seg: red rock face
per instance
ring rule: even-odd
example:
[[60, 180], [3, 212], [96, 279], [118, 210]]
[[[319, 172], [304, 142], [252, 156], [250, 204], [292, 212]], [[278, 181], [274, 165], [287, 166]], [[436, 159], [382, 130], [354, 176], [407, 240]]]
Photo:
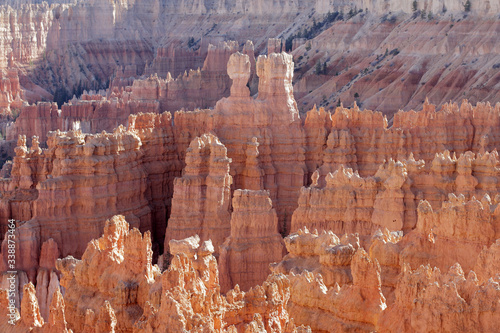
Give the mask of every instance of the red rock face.
[[268, 191], [236, 190], [233, 195], [233, 212], [231, 216], [231, 234], [221, 246], [219, 263], [220, 267], [221, 285], [222, 290], [226, 291], [238, 284], [242, 290], [247, 291], [252, 287], [265, 281], [270, 272], [268, 264], [281, 260], [284, 253], [284, 249], [281, 236], [278, 232], [278, 218], [270, 200]]
[[19, 109], [23, 103], [23, 93], [21, 87], [17, 70], [13, 69], [8, 70], [6, 74], [2, 71], [0, 73], [0, 112], [3, 116], [8, 115], [13, 115], [19, 113]]

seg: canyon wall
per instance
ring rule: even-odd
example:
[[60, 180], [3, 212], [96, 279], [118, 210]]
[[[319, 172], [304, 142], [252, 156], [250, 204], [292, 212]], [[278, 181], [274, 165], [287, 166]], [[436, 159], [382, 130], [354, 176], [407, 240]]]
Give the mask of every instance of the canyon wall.
[[[0, 6], [0, 128], [7, 140], [1, 144], [2, 158], [9, 144], [17, 140], [12, 162], [2, 167], [0, 183], [0, 287], [9, 287], [7, 220], [16, 219], [15, 325], [0, 324], [1, 330], [16, 332], [160, 332], [167, 331], [275, 332], [342, 331], [359, 332], [496, 331], [499, 318], [498, 274], [500, 253], [499, 185], [500, 107], [497, 91], [499, 61], [497, 41], [499, 1], [472, 1], [470, 12], [457, 0], [407, 2], [374, 0], [348, 2], [342, 0], [217, 2], [213, 1], [97, 0], [28, 5]], [[90, 87], [98, 92], [84, 92], [61, 106], [49, 101]], [[9, 295], [0, 288], [0, 315], [8, 315]], [[284, 53], [291, 41], [293, 53]], [[252, 39], [243, 44], [233, 41]]]
[[[33, 254], [22, 267], [31, 281], [35, 280], [41, 243], [53, 237], [62, 254], [81, 255], [86, 242], [103, 230], [98, 220], [104, 215], [125, 214], [133, 224], [152, 231], [155, 257], [163, 252], [170, 239], [187, 237], [194, 233], [214, 241], [216, 254], [230, 231], [230, 191], [238, 189], [267, 190], [278, 218], [278, 230], [283, 236], [304, 227], [338, 233], [358, 233], [363, 245], [379, 227], [408, 233], [417, 226], [417, 210], [420, 200], [427, 200], [434, 210], [439, 209], [450, 193], [463, 194], [466, 200], [487, 195], [492, 199], [497, 195], [498, 139], [494, 130], [499, 123], [499, 105], [479, 104], [474, 107], [465, 101], [462, 105], [448, 104], [438, 111], [430, 103], [425, 103], [421, 112], [396, 113], [392, 128], [380, 112], [339, 107], [333, 114], [321, 108], [313, 108], [304, 120], [300, 119], [292, 88], [292, 58], [284, 53], [258, 57], [255, 68], [258, 78], [258, 95], [251, 96], [247, 84], [252, 76], [252, 56], [237, 52], [229, 55], [228, 75], [233, 82], [229, 97], [220, 99], [213, 110], [200, 110], [158, 114], [158, 101], [153, 98], [140, 101], [89, 95], [80, 100], [74, 100], [59, 111], [54, 104], [44, 103], [26, 107], [14, 126], [8, 130], [10, 140], [21, 127], [31, 127], [34, 133], [46, 133], [53, 126], [69, 126], [90, 131], [116, 126], [116, 118], [128, 123], [128, 130], [119, 126], [110, 134], [83, 135], [79, 130], [46, 134], [48, 149], [41, 149], [42, 142], [37, 137], [28, 150], [29, 140], [21, 136], [9, 179], [2, 180], [3, 194], [1, 216], [31, 222], [24, 226], [26, 246]], [[56, 222], [68, 218], [88, 236], [69, 242], [60, 234], [52, 236]], [[196, 182], [177, 180], [185, 166], [184, 178], [195, 177]], [[183, 222], [190, 215], [199, 216], [195, 224]], [[99, 192], [95, 200], [82, 200], [90, 194]], [[68, 200], [64, 201], [54, 193], [68, 193]], [[190, 198], [196, 194], [198, 205], [192, 208]], [[205, 152], [197, 158], [192, 152], [198, 148]], [[130, 169], [124, 177], [120, 170], [126, 166]], [[98, 177], [107, 185], [95, 186]], [[205, 185], [220, 192], [205, 192]], [[174, 230], [184, 229], [192, 225], [176, 237]], [[148, 89], [143, 89], [139, 95], [148, 96]], [[116, 194], [121, 185], [128, 189]], [[93, 202], [101, 202], [96, 206], [88, 206]], [[224, 161], [224, 168], [215, 167]], [[143, 115], [140, 110], [153, 111]]]
[[[418, 107], [428, 98], [439, 108], [450, 101], [469, 100], [474, 104], [488, 101], [494, 104], [499, 102], [496, 85], [498, 78], [498, 50], [495, 32], [499, 22], [491, 17], [478, 18], [475, 14], [451, 11], [449, 3], [444, 6], [436, 1], [429, 2], [417, 1], [417, 11], [410, 17], [388, 9], [378, 17], [366, 12], [345, 14], [343, 19], [333, 18], [333, 22], [317, 19], [317, 24], [324, 21], [325, 26], [292, 51], [296, 63], [295, 94], [302, 113], [316, 105], [331, 109], [341, 104], [351, 107], [356, 103], [364, 108], [382, 111], [390, 120], [399, 109], [409, 111]], [[298, 41], [305, 30], [312, 31], [314, 22], [295, 28], [293, 35]], [[473, 7], [482, 12], [479, 6], [488, 5], [492, 2], [471, 1]], [[404, 5], [411, 6], [413, 1], [407, 1]], [[497, 8], [490, 13], [499, 13]], [[462, 6], [458, 0], [455, 5]], [[346, 15], [351, 18], [345, 22]], [[492, 9], [499, 4], [492, 4]]]
[[[129, 332], [134, 325], [147, 332], [159, 328], [175, 302], [184, 304], [176, 318], [199, 318], [183, 299], [169, 298], [160, 292], [159, 271], [150, 264], [158, 255], [160, 266], [167, 264], [171, 271], [179, 267], [209, 267], [212, 273], [200, 272], [210, 289], [228, 291], [226, 302], [238, 300], [225, 315], [212, 320], [215, 325], [242, 327], [285, 327], [282, 321], [270, 325], [266, 316], [285, 309], [297, 322], [325, 332], [328, 327], [364, 331], [389, 329], [383, 317], [399, 306], [407, 308], [399, 297], [405, 264], [415, 268], [426, 264], [446, 272], [458, 262], [465, 274], [476, 274], [476, 289], [496, 272], [497, 245], [500, 227], [496, 212], [498, 189], [498, 134], [500, 104], [447, 104], [438, 111], [431, 103], [424, 103], [422, 112], [397, 112], [390, 127], [382, 113], [339, 106], [334, 113], [315, 107], [302, 120], [292, 91], [293, 57], [282, 52], [256, 58], [257, 95], [251, 96], [252, 56], [230, 51], [227, 74], [232, 81], [229, 96], [219, 100], [213, 109], [161, 113], [153, 84], [136, 81], [135, 94], [124, 90], [116, 96], [87, 95], [64, 106], [61, 111], [51, 102], [28, 106], [8, 132], [12, 140], [22, 127], [33, 127], [33, 134], [45, 133], [45, 138], [19, 136], [10, 176], [1, 180], [1, 217], [18, 219], [18, 294], [26, 283], [36, 283], [35, 293], [41, 318], [50, 321], [50, 307], [60, 283], [66, 288], [65, 301], [68, 327], [83, 331], [110, 325]], [[240, 297], [261, 297], [262, 290], [289, 283], [290, 296], [281, 296], [278, 311], [263, 307], [258, 316], [248, 315]], [[129, 255], [142, 264], [107, 268], [101, 265], [118, 246], [116, 264]], [[117, 119], [128, 124], [100, 134], [83, 134], [81, 130], [50, 131], [52, 126], [69, 126], [90, 131], [116, 126]], [[128, 283], [137, 277], [121, 278], [143, 266], [153, 272], [145, 277], [151, 281]], [[85, 274], [87, 265], [103, 276], [111, 276], [105, 287]], [[111, 218], [116, 214], [124, 215], [132, 226], [149, 234], [139, 241], [139, 231], [129, 232], [123, 218]], [[101, 291], [92, 310], [81, 300], [97, 290]], [[77, 259], [67, 258], [56, 267], [55, 258], [72, 254], [94, 264], [79, 264]], [[180, 327], [203, 327], [204, 321], [175, 320]], [[6, 271], [7, 244], [4, 238], [0, 271]], [[187, 251], [196, 264], [190, 264], [176, 255]], [[318, 309], [322, 320], [312, 323], [312, 308]], [[18, 306], [32, 298], [27, 286], [27, 294], [17, 299]], [[284, 257], [281, 235], [291, 234], [284, 242], [289, 254]], [[123, 246], [143, 249], [127, 254]], [[176, 272], [163, 279], [169, 282], [181, 273]], [[308, 286], [310, 292], [306, 297], [298, 292]], [[102, 240], [87, 243], [105, 231]], [[221, 273], [213, 267], [217, 256]], [[187, 273], [183, 286], [194, 278]], [[272, 256], [261, 252], [264, 246]], [[218, 296], [205, 294], [206, 300]]]
[[[498, 23], [493, 17], [500, 11], [500, 1], [471, 1], [471, 9], [467, 11], [462, 0], [433, 0], [417, 1], [414, 9], [412, 1], [361, 0], [353, 1], [336, 0], [276, 1], [271, 4], [257, 0], [248, 2], [182, 1], [99, 1], [58, 1], [26, 5], [17, 2], [14, 8], [4, 5], [0, 9], [1, 41], [0, 67], [4, 69], [19, 69], [22, 73], [21, 85], [29, 102], [53, 100], [63, 92], [65, 101], [82, 88], [106, 89], [109, 81], [119, 71], [128, 67], [128, 78], [156, 74], [165, 80], [169, 71], [174, 78], [194, 70], [193, 78], [178, 81], [169, 97], [171, 109], [209, 107], [219, 98], [228, 95], [229, 84], [217, 86], [214, 90], [224, 94], [212, 95], [216, 77], [226, 76], [224, 71], [196, 75], [196, 69], [203, 67], [210, 54], [209, 46], [231, 40], [252, 40], [256, 54], [262, 54], [270, 38], [277, 38], [284, 47], [288, 38], [297, 39], [292, 54], [297, 63], [294, 83], [300, 111], [304, 113], [316, 104], [330, 108], [342, 102], [347, 106], [362, 103], [364, 107], [382, 111], [390, 117], [400, 109], [411, 110], [420, 105], [427, 96], [438, 105], [468, 97], [473, 103], [484, 101], [498, 102], [498, 97], [493, 92], [497, 81], [498, 53], [495, 35]], [[183, 103], [178, 103], [179, 89], [187, 94]], [[342, 18], [331, 19], [328, 13], [343, 13]], [[315, 31], [304, 39], [306, 30]], [[317, 65], [325, 69], [316, 72]], [[204, 93], [197, 95], [190, 90]], [[208, 93], [207, 98], [199, 97]]]

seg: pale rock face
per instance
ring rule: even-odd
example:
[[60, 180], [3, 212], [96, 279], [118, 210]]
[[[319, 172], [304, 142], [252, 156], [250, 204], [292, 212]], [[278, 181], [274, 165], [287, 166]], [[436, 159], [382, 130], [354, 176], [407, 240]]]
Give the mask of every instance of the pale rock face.
[[231, 55], [227, 64], [227, 69], [229, 77], [231, 78], [233, 82], [231, 86], [231, 97], [250, 97], [250, 92], [246, 85], [249, 80], [251, 71], [251, 66], [250, 59], [248, 55], [237, 52]]
[[247, 145], [245, 152], [246, 156], [245, 168], [241, 175], [241, 187], [245, 189], [254, 190], [260, 190], [264, 189], [264, 181], [265, 173], [261, 166], [259, 155], [259, 143], [256, 137], [253, 137], [251, 141]]
[[280, 53], [285, 50], [282, 49], [282, 39], [276, 38], [271, 38], [268, 40], [267, 47], [267, 52], [268, 54], [275, 53]]
[[284, 105], [272, 105], [279, 110], [286, 107], [290, 114], [283, 113], [283, 116], [288, 115], [287, 118], [278, 119], [273, 117], [273, 122], [281, 121], [288, 122], [292, 122], [299, 118], [297, 107], [293, 94], [293, 87], [292, 83], [293, 71], [293, 57], [289, 54], [284, 52], [280, 53], [272, 53], [267, 56], [259, 56], [257, 60], [257, 74], [259, 77], [259, 100], [266, 100], [271, 103], [275, 100], [284, 100]]
[[222, 292], [226, 291], [238, 284], [241, 290], [246, 291], [252, 287], [265, 281], [270, 272], [269, 264], [281, 260], [284, 254], [284, 248], [281, 236], [278, 232], [278, 220], [275, 209], [272, 208], [272, 203], [268, 191], [236, 190], [233, 195], [231, 222], [231, 234], [220, 247], [220, 256], [219, 261]]
[[315, 231], [311, 233], [305, 228], [291, 234], [285, 238], [285, 242], [286, 248], [289, 253], [278, 263], [271, 265], [272, 271], [276, 273], [291, 274], [301, 274], [307, 271], [315, 275], [320, 274], [323, 282], [326, 287], [330, 288], [336, 285], [347, 285], [352, 283], [351, 263], [355, 252], [360, 246], [358, 237], [353, 234], [346, 234], [340, 238], [330, 231], [323, 231], [319, 233]]
[[318, 169], [319, 175], [318, 184], [323, 188], [326, 184], [326, 176], [331, 172], [335, 172], [341, 165], [355, 170], [357, 169], [356, 156], [356, 150], [353, 137], [348, 130], [341, 130], [339, 131], [333, 130], [328, 136], [326, 143], [327, 147], [323, 151], [323, 164]]
[[377, 181], [374, 177], [363, 178], [356, 172], [351, 169], [341, 166], [338, 170], [333, 173], [329, 173], [326, 179], [326, 186], [323, 188], [318, 188], [313, 184], [310, 188], [303, 187], [300, 192], [299, 206], [295, 211], [292, 217], [292, 231], [296, 231], [304, 226], [311, 230], [317, 229], [319, 231], [326, 230], [330, 230], [337, 234], [350, 233], [359, 233], [362, 235], [367, 235], [372, 233], [376, 227], [371, 221], [375, 199], [377, 191]]
[[380, 276], [380, 267], [376, 259], [372, 261], [363, 249], [358, 249], [352, 257], [351, 268], [354, 284], [341, 286], [337, 285], [329, 288], [325, 286], [321, 275], [315, 275], [310, 272], [290, 276], [292, 293], [287, 308], [297, 324], [309, 325], [313, 331], [334, 331], [341, 330], [367, 332], [374, 330], [381, 314], [386, 307], [385, 298], [381, 291]]
[[[389, 164], [388, 172], [389, 174], [383, 183], [385, 190], [382, 192], [377, 194], [374, 204], [374, 209], [371, 222], [380, 227], [381, 229], [386, 228], [392, 231], [402, 230], [405, 218], [404, 192], [401, 188], [406, 181], [408, 173], [404, 164], [400, 162], [395, 163], [393, 162]], [[380, 174], [378, 172], [375, 177]]]
[[484, 246], [490, 246], [496, 238], [492, 222], [492, 215], [489, 202], [482, 203], [474, 198], [468, 202], [463, 196], [457, 196], [450, 194], [449, 201], [443, 202], [443, 208], [434, 211], [427, 201], [421, 201], [418, 207], [418, 220], [416, 229], [403, 238], [404, 248], [401, 252], [400, 257], [401, 262], [411, 263], [412, 267], [428, 264], [435, 266], [444, 271], [456, 262], [460, 263], [466, 273], [473, 269]]
[[174, 181], [174, 192], [172, 202], [172, 210], [166, 231], [165, 248], [168, 249], [168, 242], [173, 239], [181, 239], [196, 234], [200, 235], [202, 240], [212, 239], [216, 251], [230, 233], [230, 187], [233, 179], [229, 174], [229, 164], [232, 160], [227, 157], [227, 150], [217, 137], [211, 134], [206, 134], [194, 139], [191, 143], [186, 154], [186, 166], [182, 176]]
[[378, 323], [377, 331], [384, 332], [396, 332], [400, 331], [417, 332], [427, 332], [431, 330], [442, 331], [468, 332], [472, 331], [491, 332], [495, 330], [494, 323], [498, 321], [500, 314], [497, 304], [499, 295], [498, 281], [493, 278], [480, 284], [473, 271], [466, 276], [458, 263], [442, 274], [439, 269], [432, 269], [428, 266], [421, 266], [413, 271], [405, 264], [396, 289], [396, 302], [383, 313]]
[[296, 328], [287, 313], [285, 307], [290, 295], [290, 287], [288, 279], [282, 275], [271, 275], [261, 286], [257, 285], [246, 293], [241, 291], [238, 286], [230, 291], [224, 297], [219, 291], [219, 286], [217, 262], [212, 254], [214, 250], [211, 242], [205, 242], [200, 245], [198, 237], [192, 237], [179, 241], [171, 240], [170, 245], [173, 256], [170, 267], [161, 276], [161, 298], [158, 294], [147, 306], [141, 319], [135, 324], [134, 332], [162, 332], [169, 329], [176, 331], [188, 330], [192, 331], [217, 330], [224, 332], [268, 332], [272, 331], [295, 332], [307, 332], [306, 327]]
[[[311, 176], [312, 183], [310, 187], [301, 189], [299, 201], [299, 206], [292, 217], [292, 232], [304, 226], [310, 229], [329, 230], [339, 233], [359, 232], [361, 236], [371, 235], [378, 228], [387, 228], [392, 231], [403, 230], [406, 234], [417, 226], [417, 208], [420, 200], [427, 200], [433, 209], [439, 209], [450, 193], [458, 193], [468, 200], [473, 198], [494, 197], [498, 194], [497, 180], [498, 160], [497, 151], [474, 154], [468, 150], [458, 157], [447, 150], [442, 153], [436, 154], [431, 162], [427, 163], [423, 160], [416, 161], [412, 153], [408, 158], [397, 161], [390, 159], [379, 166], [373, 177], [361, 177], [357, 171], [341, 166], [334, 172], [322, 177], [329, 164], [324, 164]], [[324, 152], [324, 156], [330, 153], [328, 147]]]
[[[5, 326], [3, 320], [0, 325], [8, 332], [24, 332], [38, 329], [42, 332], [68, 333], [73, 331], [86, 333], [133, 332], [197, 331], [244, 332], [274, 332], [301, 333], [312, 332], [306, 327], [296, 327], [287, 312], [286, 306], [290, 296], [290, 281], [282, 274], [271, 275], [260, 285], [255, 286], [245, 293], [237, 287], [224, 295], [220, 293], [217, 262], [213, 255], [214, 249], [211, 241], [200, 242], [199, 237], [195, 236], [182, 240], [172, 240], [169, 247], [173, 250], [170, 267], [162, 274], [157, 266], [152, 264], [151, 238], [148, 231], [144, 236], [136, 229], [129, 230], [129, 225], [122, 216], [115, 216], [107, 221], [103, 236], [90, 242], [81, 261], [69, 256], [56, 262], [62, 276], [62, 284], [66, 289], [64, 300], [58, 288], [53, 292], [48, 322], [42, 318], [33, 284], [25, 284], [20, 317], [17, 311], [16, 326]], [[7, 291], [0, 289], [0, 314], [7, 314]]]
[[[129, 225], [122, 216], [114, 216], [106, 222], [103, 236], [89, 243], [81, 260], [77, 260], [72, 257], [57, 260], [57, 268], [62, 274], [61, 285], [65, 287], [66, 317], [71, 328], [77, 331], [83, 331], [87, 320], [97, 324], [97, 332], [106, 332], [105, 326], [116, 326], [116, 330], [131, 327], [141, 314], [140, 309], [145, 305], [149, 298], [149, 292], [156, 279], [160, 274], [159, 268], [151, 264], [152, 254], [150, 233], [146, 232], [143, 237], [138, 229], [129, 230]], [[89, 308], [97, 316], [92, 319], [86, 319]], [[116, 324], [116, 318], [120, 319]]]
[[[450, 151], [450, 160], [454, 152], [457, 157], [469, 151], [475, 153], [476, 161], [480, 155], [483, 160], [491, 159], [491, 153], [497, 146], [500, 138], [491, 130], [499, 125], [499, 120], [497, 112], [500, 104], [494, 106], [479, 102], [475, 107], [465, 101], [461, 105], [455, 104], [445, 104], [441, 110], [436, 111], [434, 106], [428, 102], [424, 103], [422, 111], [399, 112], [395, 114], [392, 128], [387, 126], [387, 122], [382, 113], [365, 110], [361, 111], [357, 106], [350, 109], [337, 107], [333, 113], [314, 108], [308, 113], [304, 127], [309, 148], [307, 162], [308, 168], [312, 173], [323, 164], [323, 159], [331, 159], [332, 151], [328, 144], [332, 147], [336, 146], [334, 138], [330, 138], [325, 133], [345, 131], [347, 147], [343, 147], [347, 166], [354, 161], [356, 165], [350, 166], [364, 177], [374, 175], [381, 164], [390, 159], [402, 161], [413, 154], [415, 161], [423, 160], [426, 165], [432, 163], [437, 154], [443, 154], [446, 150]], [[472, 168], [479, 168], [472, 162]], [[329, 149], [324, 149], [325, 144]], [[488, 157], [483, 155], [488, 152]]]

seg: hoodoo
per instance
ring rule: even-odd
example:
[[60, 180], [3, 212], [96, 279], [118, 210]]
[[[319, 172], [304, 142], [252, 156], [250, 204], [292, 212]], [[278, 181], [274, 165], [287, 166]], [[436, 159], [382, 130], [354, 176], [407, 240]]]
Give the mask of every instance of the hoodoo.
[[217, 1], [172, 0], [3, 0], [0, 11], [0, 332], [105, 333], [215, 332], [219, 333], [436, 332], [497, 332], [500, 321], [500, 43], [500, 0], [454, 0], [410, 1], [391, 0]]

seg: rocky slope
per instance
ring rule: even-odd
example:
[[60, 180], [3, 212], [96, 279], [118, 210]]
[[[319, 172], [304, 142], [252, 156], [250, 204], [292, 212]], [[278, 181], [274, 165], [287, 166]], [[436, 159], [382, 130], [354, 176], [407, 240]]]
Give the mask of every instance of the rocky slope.
[[392, 0], [349, 1], [338, 0], [276, 1], [271, 4], [258, 0], [242, 2], [190, 1], [104, 1], [52, 1], [48, 4], [23, 5], [16, 1], [14, 8], [4, 5], [0, 9], [2, 28], [0, 68], [20, 68], [24, 71], [22, 85], [31, 97], [30, 101], [48, 99], [51, 94], [60, 101], [69, 99], [75, 93], [80, 94], [82, 87], [95, 89], [106, 88], [111, 77], [127, 67], [128, 77], [156, 73], [165, 80], [169, 71], [174, 78], [191, 69], [202, 68], [209, 52], [209, 45], [229, 40], [252, 41], [258, 54], [266, 49], [268, 38], [279, 38], [294, 46], [293, 55], [297, 62], [294, 84], [301, 111], [305, 112], [315, 104], [333, 107], [340, 101], [350, 107], [355, 100], [364, 106], [392, 115], [400, 109], [409, 110], [418, 106], [427, 96], [439, 106], [450, 100], [469, 99], [473, 102], [498, 101], [498, 95], [491, 91], [498, 85], [498, 50], [495, 45], [498, 21], [495, 16], [500, 10], [499, 0], [472, 1], [470, 8], [458, 0], [420, 1], [415, 2]]
[[482, 101], [498, 102], [499, 59], [496, 38], [499, 23], [496, 17], [473, 18], [458, 14], [423, 7], [421, 11], [415, 12], [414, 18], [389, 11], [381, 18], [362, 12], [348, 21], [336, 21], [327, 29], [311, 40], [305, 42], [292, 53], [297, 61], [296, 96], [301, 107], [306, 110], [317, 104], [331, 108], [341, 103], [351, 106], [356, 102], [366, 108], [383, 111], [389, 119], [399, 110], [411, 110], [428, 98], [439, 107], [449, 101], [455, 101], [466, 98], [475, 103]]

